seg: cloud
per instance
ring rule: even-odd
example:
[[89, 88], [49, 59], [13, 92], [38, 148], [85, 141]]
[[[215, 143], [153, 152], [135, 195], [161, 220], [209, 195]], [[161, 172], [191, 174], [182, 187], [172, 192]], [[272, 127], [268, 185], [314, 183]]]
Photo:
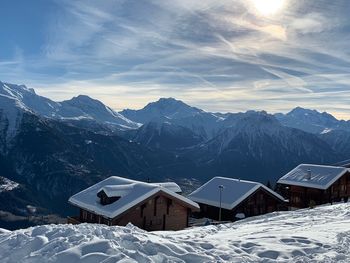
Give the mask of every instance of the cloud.
[[334, 20], [331, 24], [326, 18], [320, 14], [316, 13], [311, 13], [301, 17], [299, 17], [295, 18], [289, 26], [289, 28], [293, 30], [302, 34], [316, 33], [320, 33], [325, 30], [332, 28], [334, 25]]
[[194, 104], [212, 110], [233, 111], [254, 108], [276, 111], [304, 104], [317, 108], [328, 99], [325, 93], [337, 96], [339, 108], [344, 110], [347, 100], [339, 96], [349, 90], [348, 71], [350, 64], [350, 55], [348, 48], [350, 37], [348, 14], [350, 3], [344, 0], [330, 1], [323, 0], [317, 1], [286, 0], [286, 8], [273, 16], [263, 16], [258, 14], [251, 1], [237, 0], [213, 1], [171, 0], [109, 0], [103, 1], [92, 0], [88, 1], [59, 1], [57, 11], [48, 15], [49, 21], [41, 30], [46, 33], [45, 41], [42, 45], [42, 54], [30, 55], [24, 50], [22, 57], [0, 62], [0, 68], [7, 81], [27, 83], [40, 89], [41, 93], [57, 99], [64, 99], [82, 92], [92, 95], [115, 107], [137, 107], [161, 96], [183, 98]]

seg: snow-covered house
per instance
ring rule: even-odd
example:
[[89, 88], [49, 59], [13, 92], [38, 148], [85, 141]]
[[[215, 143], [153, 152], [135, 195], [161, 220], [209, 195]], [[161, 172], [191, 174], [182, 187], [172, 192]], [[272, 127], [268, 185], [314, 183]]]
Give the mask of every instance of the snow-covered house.
[[312, 205], [317, 205], [335, 202], [343, 200], [347, 200], [350, 194], [350, 173], [348, 168], [344, 167], [329, 166], [321, 165], [301, 164], [278, 180], [280, 191], [285, 197], [289, 199], [291, 208], [303, 208]]
[[69, 198], [69, 203], [79, 208], [80, 212], [79, 216], [67, 218], [69, 223], [78, 223], [83, 222], [94, 223], [98, 223], [110, 225], [126, 225], [130, 222], [139, 227], [149, 231], [158, 230], [179, 230], [188, 226], [188, 218], [191, 212], [195, 212], [199, 211], [199, 206], [194, 202], [180, 195], [181, 189], [177, 184], [172, 182], [158, 183], [145, 183], [120, 177], [112, 176], [76, 194]]
[[226, 220], [233, 221], [241, 218], [258, 215], [280, 210], [286, 210], [286, 200], [281, 196], [261, 183], [236, 179], [220, 177], [215, 177], [193, 192], [187, 197], [200, 204], [201, 211], [199, 215], [213, 219], [219, 219], [220, 208], [221, 206], [221, 220]]

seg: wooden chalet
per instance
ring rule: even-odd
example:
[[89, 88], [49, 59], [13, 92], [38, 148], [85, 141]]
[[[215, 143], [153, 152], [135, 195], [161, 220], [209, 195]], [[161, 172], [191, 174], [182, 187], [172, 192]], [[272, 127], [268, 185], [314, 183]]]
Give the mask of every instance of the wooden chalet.
[[79, 208], [80, 211], [79, 216], [68, 218], [68, 223], [80, 223], [84, 222], [91, 223], [97, 223], [109, 225], [118, 225], [125, 226], [130, 222], [136, 226], [149, 231], [160, 230], [180, 230], [187, 227], [189, 215], [193, 212], [199, 211], [199, 206], [194, 202], [180, 195], [181, 191], [180, 187], [174, 183], [145, 183], [114, 176], [106, 179], [76, 194], [69, 199], [69, 203]]
[[200, 205], [200, 212], [196, 216], [211, 218], [209, 219], [219, 220], [220, 206], [221, 208], [221, 220], [226, 221], [233, 221], [247, 217], [254, 216], [276, 211], [287, 209], [287, 204], [284, 198], [272, 190], [260, 183], [235, 179], [220, 177], [214, 177], [209, 181], [188, 196], [192, 200], [196, 202]]
[[279, 187], [279, 191], [284, 197], [289, 199], [290, 207], [292, 208], [302, 208], [334, 202], [347, 201], [350, 194], [350, 174], [349, 169], [345, 167], [327, 166], [321, 165], [301, 164], [278, 180]]

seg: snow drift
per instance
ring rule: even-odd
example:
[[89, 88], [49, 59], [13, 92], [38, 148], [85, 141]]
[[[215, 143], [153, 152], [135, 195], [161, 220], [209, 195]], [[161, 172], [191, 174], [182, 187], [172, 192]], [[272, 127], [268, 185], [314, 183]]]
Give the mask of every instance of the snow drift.
[[176, 232], [157, 232], [149, 233], [130, 225], [123, 227], [109, 227], [101, 225], [84, 224], [80, 225], [47, 225], [9, 232], [0, 230], [0, 262], [7, 262], [109, 262], [253, 262], [350, 262], [350, 204], [339, 204], [331, 206], [327, 206], [290, 212], [280, 212], [244, 220], [234, 223], [217, 226], [198, 227]]

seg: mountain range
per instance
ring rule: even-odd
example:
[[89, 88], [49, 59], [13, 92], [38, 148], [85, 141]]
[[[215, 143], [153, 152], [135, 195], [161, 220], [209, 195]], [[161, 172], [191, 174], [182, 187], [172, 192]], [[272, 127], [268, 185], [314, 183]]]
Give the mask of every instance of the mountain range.
[[350, 131], [350, 121], [339, 120], [330, 114], [326, 112], [319, 112], [315, 110], [305, 109], [300, 107], [296, 107], [295, 109], [286, 114], [278, 113], [274, 115], [283, 125], [303, 130], [310, 133], [318, 134], [322, 134], [330, 132], [334, 130], [341, 130]]
[[[287, 171], [300, 163], [311, 163], [332, 164], [350, 158], [350, 122], [338, 120], [328, 113], [322, 113], [312, 110], [297, 108], [286, 114], [281, 113], [272, 115], [262, 111], [250, 111], [243, 113], [212, 113], [193, 107], [173, 98], [163, 98], [148, 104], [142, 109], [117, 112], [99, 101], [84, 95], [80, 95], [69, 100], [56, 102], [36, 94], [34, 90], [22, 85], [17, 85], [0, 82], [0, 178], [14, 183], [17, 187], [0, 192], [0, 226], [6, 222], [6, 228], [16, 228], [19, 224], [16, 218], [28, 216], [28, 206], [36, 208], [36, 213], [43, 215], [53, 213], [64, 216], [74, 211], [68, 206], [67, 200], [70, 195], [108, 176], [117, 175], [145, 181], [157, 181], [174, 180], [188, 191], [197, 185], [216, 175], [255, 180], [265, 183], [269, 181], [274, 182]], [[6, 217], [2, 216], [1, 211], [6, 212]]]

